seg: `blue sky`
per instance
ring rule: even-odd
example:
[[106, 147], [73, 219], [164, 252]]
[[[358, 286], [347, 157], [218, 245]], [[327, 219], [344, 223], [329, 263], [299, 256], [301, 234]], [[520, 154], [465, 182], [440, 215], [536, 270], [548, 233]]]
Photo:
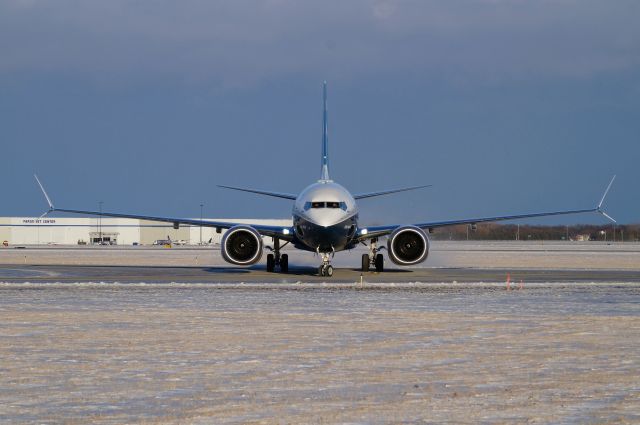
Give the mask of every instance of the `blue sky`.
[[[341, 1], [301, 2], [284, 0], [219, 2], [209, 1], [111, 1], [107, 2], [11, 0], [0, 3], [0, 173], [1, 215], [39, 215], [46, 207], [31, 174], [38, 172], [58, 206], [95, 209], [102, 200], [105, 210], [176, 216], [198, 216], [201, 202], [208, 217], [288, 217], [290, 202], [216, 189], [215, 184], [239, 185], [295, 193], [320, 176], [321, 83], [329, 82], [329, 129], [332, 177], [355, 193], [418, 184], [433, 184], [434, 188], [360, 202], [365, 223], [405, 222], [587, 207], [596, 203], [612, 174], [619, 175], [605, 206], [621, 222], [640, 222], [640, 198], [636, 195], [640, 172], [640, 3], [633, 1]], [[605, 222], [600, 216], [531, 221], [536, 223]]]

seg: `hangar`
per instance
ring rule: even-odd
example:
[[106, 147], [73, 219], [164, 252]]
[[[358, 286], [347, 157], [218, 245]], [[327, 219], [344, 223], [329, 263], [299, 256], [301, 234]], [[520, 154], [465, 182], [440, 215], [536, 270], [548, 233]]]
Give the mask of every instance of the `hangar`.
[[[181, 226], [176, 230], [171, 223], [166, 223], [134, 219], [107, 218], [103, 217], [88, 218], [66, 217], [43, 217], [39, 218], [29, 217], [0, 217], [0, 243], [6, 242], [11, 245], [38, 245], [57, 244], [61, 245], [92, 244], [128, 245], [136, 244], [151, 245], [156, 241], [169, 239], [173, 241], [190, 245], [211, 244], [220, 243], [224, 230], [218, 234], [215, 228], [195, 226]], [[263, 224], [280, 226], [291, 226], [291, 219], [203, 219], [205, 220]]]

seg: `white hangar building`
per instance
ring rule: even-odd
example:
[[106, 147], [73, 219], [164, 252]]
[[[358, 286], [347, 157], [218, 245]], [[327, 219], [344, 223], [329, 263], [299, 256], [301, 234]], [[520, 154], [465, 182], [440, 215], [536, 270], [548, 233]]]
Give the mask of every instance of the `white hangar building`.
[[[133, 219], [108, 218], [104, 217], [84, 218], [45, 217], [41, 218], [25, 217], [0, 217], [0, 245], [6, 241], [9, 245], [36, 245], [57, 244], [61, 245], [96, 244], [102, 242], [119, 245], [130, 245], [134, 244], [151, 245], [156, 241], [169, 239], [191, 245], [220, 243], [224, 230], [218, 234], [215, 228], [195, 226], [181, 225], [178, 229], [174, 229], [173, 224]], [[292, 219], [203, 219], [239, 223], [249, 223], [273, 225], [286, 227], [291, 226]]]

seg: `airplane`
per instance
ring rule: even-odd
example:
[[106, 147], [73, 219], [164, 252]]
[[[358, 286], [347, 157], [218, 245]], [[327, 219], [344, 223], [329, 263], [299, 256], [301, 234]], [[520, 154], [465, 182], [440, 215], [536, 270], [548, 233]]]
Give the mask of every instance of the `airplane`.
[[[395, 265], [410, 266], [421, 263], [427, 259], [430, 246], [428, 234], [441, 227], [466, 224], [475, 230], [478, 223], [596, 212], [615, 222], [602, 208], [603, 202], [615, 179], [614, 175], [597, 206], [593, 208], [438, 221], [429, 221], [407, 225], [395, 224], [376, 226], [361, 226], [358, 221], [359, 213], [356, 201], [369, 198], [429, 187], [425, 185], [365, 193], [352, 194], [345, 188], [330, 178], [329, 169], [327, 96], [327, 85], [326, 80], [323, 84], [323, 117], [320, 179], [302, 190], [298, 195], [294, 194], [221, 185], [219, 187], [289, 200], [293, 202], [291, 226], [277, 226], [258, 224], [241, 224], [228, 222], [78, 210], [55, 207], [37, 176], [34, 176], [49, 206], [44, 215], [57, 211], [76, 214], [137, 219], [172, 223], [176, 230], [181, 225], [215, 227], [217, 232], [227, 229], [221, 241], [221, 253], [224, 260], [237, 266], [251, 266], [261, 261], [264, 249], [271, 250], [266, 259], [267, 272], [279, 271], [286, 274], [289, 269], [288, 254], [280, 252], [285, 245], [291, 244], [298, 249], [317, 253], [322, 258], [318, 270], [318, 275], [330, 277], [334, 271], [330, 261], [337, 252], [352, 249], [361, 244], [369, 247], [368, 253], [362, 254], [361, 269], [366, 272], [373, 268], [378, 272], [384, 271], [384, 257], [381, 251], [386, 249], [389, 258]], [[263, 247], [263, 237], [272, 237], [273, 247]], [[387, 240], [386, 247], [377, 244], [384, 236]]]

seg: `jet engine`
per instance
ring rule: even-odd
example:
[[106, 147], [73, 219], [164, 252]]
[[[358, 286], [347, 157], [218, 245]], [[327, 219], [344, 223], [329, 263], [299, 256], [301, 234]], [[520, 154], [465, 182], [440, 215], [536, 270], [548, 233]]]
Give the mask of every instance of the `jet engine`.
[[221, 244], [221, 249], [224, 260], [232, 264], [239, 265], [251, 265], [257, 263], [261, 259], [263, 251], [263, 243], [261, 235], [252, 227], [244, 225], [238, 225], [227, 230], [222, 239]]
[[429, 249], [429, 240], [427, 234], [420, 228], [413, 226], [402, 226], [393, 231], [389, 236], [387, 242], [387, 249], [391, 260], [398, 265], [414, 265], [422, 262], [427, 258]]

